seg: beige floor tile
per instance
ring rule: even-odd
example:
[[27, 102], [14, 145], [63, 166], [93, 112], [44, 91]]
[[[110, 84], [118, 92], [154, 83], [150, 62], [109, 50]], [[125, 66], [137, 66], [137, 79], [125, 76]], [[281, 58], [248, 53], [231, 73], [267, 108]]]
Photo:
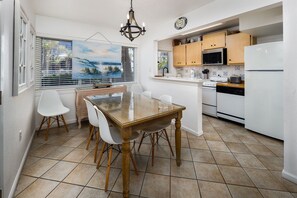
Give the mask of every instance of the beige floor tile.
[[40, 158], [31, 156], [27, 156], [27, 159], [26, 160], [23, 168], [24, 168], [28, 167], [32, 165], [36, 162], [42, 158]]
[[[108, 198], [122, 198], [123, 196], [123, 194], [121, 193], [111, 192]], [[138, 198], [138, 196], [132, 195], [130, 193], [129, 197], [132, 198]]]
[[267, 147], [263, 145], [251, 144], [246, 144], [246, 145], [249, 149], [254, 155], [267, 156], [275, 156], [275, 154], [270, 151]]
[[171, 163], [171, 176], [187, 178], [192, 179], [196, 179], [195, 170], [194, 171], [194, 166], [193, 162], [187, 161], [183, 161], [181, 162], [181, 166], [179, 167], [176, 165], [175, 160], [172, 160]]
[[[95, 188], [103, 189], [103, 190], [105, 189], [106, 173], [106, 167], [100, 167], [96, 172], [88, 183], [87, 186]], [[117, 179], [118, 178], [121, 171], [120, 169], [111, 168], [110, 171], [110, 173], [108, 185], [108, 190], [111, 190], [115, 183]]]
[[230, 191], [233, 198], [262, 198], [262, 196], [260, 192], [259, 192], [257, 188], [247, 187], [231, 185], [228, 185], [228, 187]]
[[244, 136], [243, 136], [239, 138], [243, 143], [250, 144], [261, 144], [259, 145], [263, 144], [261, 143], [255, 138], [251, 135], [246, 135]]
[[147, 172], [150, 173], [165, 175], [170, 175], [170, 159], [162, 158], [155, 157], [154, 160], [154, 164], [152, 167], [152, 160], [150, 157], [149, 162], [147, 168]]
[[82, 190], [84, 188], [81, 186], [73, 185], [64, 183], [60, 183], [49, 195], [47, 198], [72, 198], [77, 197]]
[[87, 139], [83, 137], [72, 137], [72, 138], [63, 144], [62, 146], [71, 147], [77, 147]]
[[[181, 160], [193, 161], [192, 160], [191, 149], [187, 148], [181, 148]], [[172, 160], [173, 159], [176, 159], [176, 154], [175, 150], [176, 152], [176, 147], [173, 147], [174, 156], [171, 155]]]
[[[94, 136], [94, 139], [90, 141], [89, 150], [93, 150], [95, 148], [96, 144], [96, 141]], [[80, 144], [77, 148], [86, 149], [87, 143], [88, 141], [86, 137], [86, 140]], [[102, 144], [100, 141], [99, 148], [101, 148]]]
[[244, 186], [249, 186], [254, 187], [254, 185], [253, 183], [243, 169], [240, 167], [225, 166], [219, 165], [219, 168], [224, 178], [226, 183], [229, 184], [239, 185]]
[[229, 148], [232, 153], [243, 153], [247, 154], [251, 153], [247, 147], [244, 145], [246, 144], [240, 143], [226, 142], [227, 147]]
[[167, 176], [158, 175], [147, 173], [145, 175], [143, 186], [141, 192], [141, 196], [146, 197], [155, 197], [155, 198], [159, 197], [166, 198], [170, 197], [170, 178], [171, 177]]
[[73, 150], [73, 148], [69, 147], [60, 147], [58, 148], [47, 155], [46, 154], [45, 158], [60, 160], [61, 160]]
[[[184, 148], [189, 148], [189, 143], [188, 138], [181, 138], [181, 147]], [[175, 147], [175, 139], [176, 138], [172, 137], [170, 139], [171, 146], [174, 147]], [[168, 145], [167, 141], [165, 145]]]
[[205, 163], [215, 163], [215, 161], [212, 154], [209, 150], [192, 149], [191, 148], [191, 152], [193, 159], [193, 161]]
[[227, 143], [227, 142], [234, 143], [241, 143], [240, 139], [233, 133], [232, 132], [228, 132], [226, 133], [220, 133], [220, 135], [223, 141]]
[[43, 144], [43, 145], [37, 148], [28, 154], [32, 155], [30, 156], [41, 157], [45, 157], [45, 156], [58, 148], [58, 146], [51, 145], [45, 144]]
[[253, 169], [249, 168], [245, 168], [245, 170], [248, 175], [255, 185], [259, 188], [269, 189], [276, 190], [286, 190], [282, 184], [267, 170]]
[[170, 158], [172, 154], [171, 153], [169, 146], [162, 146], [159, 145], [155, 146], [155, 157]]
[[38, 161], [30, 166], [27, 167], [23, 169], [22, 174], [30, 176], [39, 177], [49, 170], [49, 169], [55, 165], [58, 161], [54, 160], [46, 159], [42, 159]]
[[217, 183], [211, 182], [202, 181], [198, 181], [202, 198], [231, 198], [231, 196], [226, 185], [224, 184]]
[[260, 142], [265, 145], [279, 145], [283, 146], [283, 141], [268, 137], [263, 135], [257, 134], [253, 134], [256, 139]]
[[292, 193], [293, 197], [297, 198], [297, 193]]
[[265, 167], [254, 155], [250, 154], [234, 154], [235, 157], [238, 161], [242, 167], [253, 168], [266, 169]]
[[197, 180], [186, 179], [184, 178], [171, 177], [171, 198], [179, 198], [183, 197], [190, 198], [200, 198], [200, 194]]
[[293, 197], [289, 192], [279, 191], [270, 190], [260, 189], [260, 191], [264, 198], [293, 198]]
[[237, 160], [235, 158], [232, 153], [226, 152], [212, 152], [212, 153], [217, 164], [223, 165], [238, 166], [239, 166], [239, 164]]
[[106, 192], [103, 190], [96, 189], [90, 188], [85, 187], [81, 193], [79, 194], [78, 198], [100, 198], [98, 197], [103, 198], [107, 198], [109, 194], [109, 190], [108, 192]]
[[56, 135], [58, 136], [51, 136], [51, 138], [45, 143], [48, 144], [58, 146], [60, 146], [67, 142], [70, 138], [71, 140], [71, 137], [69, 136], [62, 136]]
[[67, 162], [63, 161], [60, 161], [48, 171], [43, 175], [42, 174], [42, 178], [47, 179], [61, 181], [79, 164], [75, 163]]
[[276, 155], [279, 157], [284, 157], [284, 149], [283, 145], [266, 145], [268, 148], [269, 149]]
[[[140, 193], [142, 186], [145, 173], [143, 172], [138, 172], [138, 176], [134, 171], [130, 171], [130, 194], [137, 195], [137, 196], [141, 194]], [[119, 192], [123, 192], [122, 188], [123, 186], [123, 182], [122, 175], [121, 173], [117, 180], [112, 190], [113, 191]]]
[[[191, 133], [187, 133], [188, 139], [196, 139], [205, 140], [203, 135], [198, 136], [194, 134]], [[213, 130], [215, 131], [214, 128]]]
[[132, 152], [137, 154], [142, 155], [149, 156], [151, 152], [151, 144], [142, 144], [138, 152], [138, 149], [139, 145], [137, 142], [135, 145], [135, 149], [136, 151], [133, 150]]
[[279, 171], [283, 170], [283, 166], [284, 160], [283, 158], [268, 156], [258, 156], [257, 158], [259, 159], [266, 168], [270, 170]]
[[[98, 163], [94, 162], [94, 154], [95, 150], [93, 150], [80, 162], [86, 164], [95, 165]], [[100, 150], [98, 150], [97, 155], [97, 160], [98, 162], [98, 158], [99, 156]], [[103, 155], [102, 161], [104, 161], [106, 157], [106, 155]]]
[[211, 164], [207, 164], [194, 162], [195, 169], [197, 178], [198, 179], [209, 181], [219, 182], [224, 183], [223, 177], [222, 176], [217, 166], [218, 165]]
[[45, 143], [40, 143], [32, 141], [32, 143], [30, 147], [30, 149], [31, 151], [36, 149], [44, 144]]
[[83, 164], [79, 164], [64, 180], [64, 182], [69, 183], [81, 185], [86, 185], [89, 181], [96, 171], [96, 166], [87, 165]]
[[41, 179], [38, 179], [21, 193], [16, 197], [19, 198], [44, 198], [59, 184], [58, 182]]
[[222, 141], [222, 140], [218, 133], [216, 132], [212, 132], [208, 133], [204, 133], [203, 135], [205, 139], [205, 140], [214, 141]]
[[[142, 172], [146, 171], [148, 163], [148, 160], [151, 158], [147, 156], [137, 155], [133, 155], [133, 156], [135, 160], [138, 171], [144, 171]], [[130, 170], [134, 170], [134, 168], [132, 164], [132, 162], [130, 162]]]
[[21, 175], [19, 179], [17, 187], [14, 194], [15, 196], [17, 195], [30, 185], [35, 181], [36, 181], [37, 178], [27, 176]]
[[211, 151], [219, 151], [226, 152], [230, 152], [230, 151], [224, 142], [220, 141], [207, 141], [207, 143]]
[[89, 153], [89, 151], [85, 149], [79, 149], [77, 148], [75, 149], [68, 154], [63, 160], [65, 161], [76, 162], [81, 162]]
[[189, 139], [190, 148], [193, 149], [200, 149], [209, 150], [209, 148], [205, 140], [197, 139]]
[[282, 177], [282, 172], [280, 171], [271, 171], [271, 172], [276, 179], [282, 183], [285, 187], [285, 188], [291, 192], [297, 193], [297, 184], [293, 183], [294, 182], [289, 181]]

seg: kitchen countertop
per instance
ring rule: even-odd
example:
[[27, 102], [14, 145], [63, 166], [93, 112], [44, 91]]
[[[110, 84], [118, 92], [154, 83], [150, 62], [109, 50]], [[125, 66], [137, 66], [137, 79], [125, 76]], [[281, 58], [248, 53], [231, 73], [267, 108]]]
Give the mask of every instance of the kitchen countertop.
[[217, 83], [217, 86], [223, 86], [227, 87], [240, 88], [244, 89], [244, 83], [238, 84], [232, 83], [226, 82], [228, 83]]
[[201, 83], [205, 81], [206, 80], [195, 78], [190, 78], [174, 77], [151, 77], [154, 79], [160, 80], [175, 81], [185, 82], [194, 83]]

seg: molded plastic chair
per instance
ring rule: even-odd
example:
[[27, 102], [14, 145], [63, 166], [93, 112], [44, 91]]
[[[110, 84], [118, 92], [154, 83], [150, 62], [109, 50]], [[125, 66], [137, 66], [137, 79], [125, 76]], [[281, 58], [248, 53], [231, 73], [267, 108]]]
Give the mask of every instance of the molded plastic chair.
[[151, 97], [152, 93], [151, 91], [145, 91], [140, 94], [149, 98], [153, 97], [152, 96]]
[[139, 84], [135, 84], [131, 85], [130, 91], [134, 93], [140, 94], [144, 91], [141, 85]]
[[[102, 111], [100, 110], [95, 106], [93, 107], [96, 109], [99, 121], [100, 130], [100, 134], [101, 138], [104, 142], [101, 150], [97, 166], [97, 170], [100, 166], [100, 163], [107, 143], [108, 145], [106, 150], [109, 150], [108, 159], [108, 165], [106, 173], [106, 175], [105, 192], [106, 190], [107, 192], [109, 179], [110, 169], [112, 157], [113, 146], [115, 145], [119, 145], [123, 143], [123, 140], [119, 130], [115, 127], [110, 127], [106, 118]], [[130, 141], [133, 141], [139, 137], [139, 133], [133, 131], [131, 137]], [[133, 158], [132, 153], [130, 150], [130, 157], [132, 161], [135, 171], [136, 174], [138, 175], [136, 164]]]
[[[156, 143], [157, 143], [160, 137], [166, 140], [167, 141], [171, 151], [172, 155], [174, 156], [173, 150], [171, 146], [171, 145], [166, 129], [169, 126], [171, 126], [171, 120], [167, 120], [169, 121], [158, 122], [149, 127], [145, 129], [143, 129], [143, 134], [139, 145], [138, 150], [139, 151], [142, 144], [144, 138], [148, 136], [150, 136], [152, 145], [152, 167], [154, 164], [154, 147]], [[172, 96], [168, 95], [163, 95], [159, 98], [161, 102], [169, 104], [172, 104]], [[157, 142], [155, 142], [155, 138], [156, 140]]]
[[57, 121], [58, 127], [60, 127], [59, 119], [61, 119], [64, 124], [65, 128], [68, 133], [68, 128], [63, 115], [64, 114], [70, 111], [69, 108], [65, 107], [62, 102], [57, 91], [55, 90], [44, 90], [46, 91], [42, 91], [39, 102], [37, 111], [41, 116], [42, 114], [43, 118], [40, 126], [38, 131], [38, 135], [42, 127], [45, 122], [47, 122], [47, 128], [45, 136], [45, 141], [47, 141], [48, 137], [48, 132], [50, 127], [52, 123], [51, 120], [52, 119]]
[[97, 158], [97, 153], [99, 142], [99, 135], [100, 137], [99, 130], [99, 125], [97, 113], [94, 107], [91, 102], [87, 100], [84, 97], [84, 100], [86, 104], [88, 113], [88, 117], [91, 128], [90, 133], [88, 138], [86, 150], [90, 149], [89, 148], [90, 142], [94, 134], [95, 134], [96, 140], [96, 144], [94, 156], [94, 162], [96, 162]]

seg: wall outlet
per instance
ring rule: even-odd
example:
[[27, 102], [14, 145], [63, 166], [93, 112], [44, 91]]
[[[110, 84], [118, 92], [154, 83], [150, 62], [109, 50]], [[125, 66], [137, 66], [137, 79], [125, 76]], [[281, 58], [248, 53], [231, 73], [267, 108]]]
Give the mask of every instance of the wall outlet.
[[22, 139], [22, 130], [19, 130], [19, 141], [23, 140]]

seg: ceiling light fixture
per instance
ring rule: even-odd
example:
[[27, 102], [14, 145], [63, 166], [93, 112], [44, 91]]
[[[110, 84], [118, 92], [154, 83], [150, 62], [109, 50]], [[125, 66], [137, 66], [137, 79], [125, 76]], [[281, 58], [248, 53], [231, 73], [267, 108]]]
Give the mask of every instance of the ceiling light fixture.
[[222, 23], [218, 23], [213, 25], [212, 25], [202, 28], [195, 30], [182, 34], [180, 35], [186, 35], [200, 31], [208, 29], [214, 27], [224, 24]]
[[122, 36], [124, 36], [130, 40], [130, 41], [134, 41], [133, 40], [141, 35], [144, 35], [146, 31], [145, 27], [145, 23], [143, 23], [143, 27], [142, 28], [138, 25], [134, 16], [134, 13], [132, 5], [132, 0], [131, 1], [131, 5], [129, 13], [127, 15], [127, 22], [125, 26], [124, 27], [122, 23], [121, 25], [120, 32]]

